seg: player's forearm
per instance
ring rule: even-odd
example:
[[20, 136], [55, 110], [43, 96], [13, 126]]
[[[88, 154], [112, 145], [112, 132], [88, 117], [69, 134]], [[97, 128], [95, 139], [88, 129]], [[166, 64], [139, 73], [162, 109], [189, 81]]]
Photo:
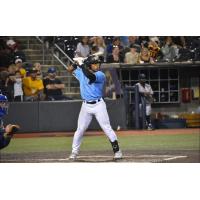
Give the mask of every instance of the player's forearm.
[[65, 87], [65, 85], [63, 84], [56, 84], [54, 85], [55, 89], [64, 89]]

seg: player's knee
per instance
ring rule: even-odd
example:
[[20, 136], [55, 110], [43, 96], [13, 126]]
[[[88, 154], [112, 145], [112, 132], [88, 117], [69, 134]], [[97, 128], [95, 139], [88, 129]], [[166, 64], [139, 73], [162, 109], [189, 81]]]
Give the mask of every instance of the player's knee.
[[84, 127], [78, 127], [76, 131], [78, 133], [83, 134], [85, 132], [86, 128]]

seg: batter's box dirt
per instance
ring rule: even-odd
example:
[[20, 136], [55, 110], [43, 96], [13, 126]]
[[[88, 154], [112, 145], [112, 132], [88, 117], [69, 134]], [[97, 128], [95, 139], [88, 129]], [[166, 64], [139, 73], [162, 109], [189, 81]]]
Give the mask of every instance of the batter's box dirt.
[[[185, 158], [188, 156], [172, 155], [141, 155], [123, 156], [123, 159], [118, 160], [114, 160], [112, 156], [104, 156], [99, 155], [95, 156], [79, 156], [75, 162], [145, 162], [152, 163], [159, 162], [163, 162], [171, 160], [175, 160], [183, 158]], [[72, 161], [67, 160], [70, 162]]]
[[112, 162], [139, 162], [150, 163], [165, 162], [173, 160], [177, 160], [180, 159], [180, 161], [188, 156], [180, 155], [133, 155], [123, 156], [123, 159], [122, 159], [115, 161], [113, 158], [113, 156], [101, 155], [92, 155], [94, 156], [87, 155], [89, 156], [83, 155], [85, 156], [78, 156], [76, 161], [71, 161], [67, 158], [37, 158], [31, 157], [33, 158], [21, 157], [10, 158], [8, 157], [6, 158], [5, 156], [1, 158], [1, 162], [14, 163], [46, 163], [67, 162], [84, 162], [93, 163]]

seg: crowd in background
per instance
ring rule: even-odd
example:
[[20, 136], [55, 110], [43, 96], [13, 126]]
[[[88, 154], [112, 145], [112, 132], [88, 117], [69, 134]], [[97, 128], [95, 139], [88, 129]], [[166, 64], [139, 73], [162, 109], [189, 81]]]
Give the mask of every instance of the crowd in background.
[[[49, 36], [45, 37], [43, 36], [42, 38], [47, 48], [52, 48], [56, 44], [60, 46], [71, 58], [76, 57], [86, 57], [92, 53], [101, 52], [102, 56], [102, 62], [109, 63], [141, 64], [146, 63], [153, 64], [157, 62], [183, 62], [200, 61], [200, 37], [178, 36], [160, 36], [162, 37], [154, 36], [123, 36], [119, 37], [103, 36], [84, 36], [80, 37], [76, 36], [59, 36], [55, 37]], [[62, 91], [64, 88], [64, 84], [57, 78], [56, 69], [55, 67], [50, 67], [48, 71], [47, 75], [43, 75], [40, 63], [26, 63], [26, 54], [22, 51], [18, 42], [8, 37], [0, 37], [0, 91], [8, 97], [9, 101], [26, 101], [49, 100], [62, 100], [71, 99], [63, 95]]]
[[46, 74], [42, 72], [40, 63], [27, 63], [25, 53], [21, 50], [19, 50], [21, 45], [12, 39], [7, 38], [3, 37], [5, 38], [1, 38], [0, 47], [1, 51], [0, 52], [0, 92], [8, 97], [8, 101], [31, 101], [46, 100], [50, 101], [55, 100], [64, 100], [71, 99], [63, 95], [62, 90], [65, 86], [57, 77], [56, 67], [49, 67], [48, 71]]
[[103, 56], [103, 61], [106, 63], [116, 63], [139, 64], [148, 63], [152, 64], [158, 62], [169, 62], [200, 61], [200, 37], [180, 36], [121, 36], [117, 37], [103, 36], [85, 36], [81, 37], [75, 36], [71, 37], [67, 36], [59, 36], [57, 37], [43, 37], [48, 47], [53, 43], [55, 43], [61, 47], [71, 58], [79, 56], [83, 57], [87, 57], [91, 53], [102, 52]]

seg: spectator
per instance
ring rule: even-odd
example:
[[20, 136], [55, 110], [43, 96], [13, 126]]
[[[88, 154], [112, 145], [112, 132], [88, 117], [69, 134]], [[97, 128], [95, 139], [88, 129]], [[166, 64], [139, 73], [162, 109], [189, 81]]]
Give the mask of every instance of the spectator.
[[28, 73], [29, 71], [31, 71], [29, 70], [33, 68], [33, 64], [31, 63], [25, 62], [24, 64], [23, 62], [22, 69], [23, 67], [26, 71], [26, 76], [30, 75]]
[[130, 47], [129, 42], [128, 36], [121, 36], [120, 39], [121, 43], [123, 47], [124, 48], [128, 47], [129, 45]]
[[152, 59], [154, 63], [155, 61], [156, 63], [157, 59], [160, 49], [160, 47], [159, 47], [157, 42], [153, 40], [155, 38], [151, 38], [150, 42], [149, 40], [148, 48], [150, 53], [151, 59]]
[[6, 43], [4, 38], [0, 38], [0, 71], [2, 71], [7, 70], [5, 69], [9, 66], [10, 62], [10, 54], [9, 56], [10, 51], [7, 47]]
[[22, 59], [21, 58], [17, 58], [15, 61], [16, 70], [19, 71], [20, 71], [20, 73], [23, 79], [26, 75], [26, 71], [23, 67]]
[[148, 49], [148, 48], [143, 47], [141, 50], [139, 57], [139, 63], [152, 63], [153, 64], [154, 63], [150, 55], [150, 53]]
[[165, 61], [171, 62], [175, 60], [175, 59], [179, 57], [179, 51], [178, 46], [173, 43], [172, 39], [173, 38], [169, 36], [167, 37], [166, 37], [163, 47], [161, 47], [161, 51], [163, 56], [162, 60]]
[[95, 45], [94, 44], [91, 48], [91, 54], [93, 54], [99, 52], [99, 47]]
[[12, 80], [14, 83], [14, 101], [23, 101], [23, 96], [22, 81], [22, 77], [20, 71], [16, 71], [15, 74], [15, 75], [12, 79]]
[[120, 47], [117, 46], [113, 47], [112, 52], [112, 54], [111, 55], [107, 57], [107, 62], [110, 63], [122, 63], [124, 59], [123, 58], [121, 54], [120, 53], [119, 48]]
[[147, 36], [142, 36], [138, 37], [137, 43], [141, 46], [141, 48], [147, 47], [146, 48], [148, 47], [149, 37]]
[[159, 37], [155, 36], [149, 36], [149, 41], [156, 42], [159, 46], [160, 44], [160, 42]]
[[32, 101], [43, 100], [43, 90], [44, 88], [43, 83], [41, 79], [37, 78], [37, 70], [35, 68], [31, 68], [29, 72], [29, 76], [24, 78], [23, 79], [22, 84], [23, 82], [24, 97], [25, 101]]
[[17, 68], [15, 64], [10, 64], [7, 69], [7, 72], [8, 70], [9, 74], [13, 74], [14, 75], [17, 70]]
[[8, 48], [10, 51], [10, 57], [11, 61], [15, 61], [18, 57], [19, 58], [24, 62], [26, 61], [26, 57], [23, 51], [19, 50], [19, 45], [12, 39], [8, 39], [6, 43]]
[[129, 36], [128, 38], [129, 46], [132, 45], [140, 45], [139, 41], [139, 37], [137, 36]]
[[6, 95], [8, 99], [8, 101], [12, 101], [13, 100], [14, 86], [13, 88], [14, 84], [12, 80], [12, 76], [14, 76], [14, 74], [12, 74], [7, 71], [3, 71], [2, 73], [1, 71], [1, 82], [0, 86], [1, 85], [0, 89], [4, 95]]
[[123, 51], [124, 49], [122, 45], [121, 44], [120, 37], [116, 37], [114, 38], [112, 43], [107, 45], [107, 51], [106, 49], [107, 53], [106, 51], [107, 57], [111, 55], [113, 51], [114, 46], [115, 47], [118, 47], [119, 48], [119, 52], [121, 55], [122, 57], [123, 55]]
[[48, 76], [43, 81], [44, 86], [45, 100], [51, 101], [60, 100], [68, 100], [71, 99], [63, 95], [62, 90], [66, 86], [57, 78], [56, 77], [56, 69], [54, 67], [50, 67], [48, 70]]
[[42, 77], [41, 64], [39, 63], [34, 63], [33, 66], [37, 71], [37, 77], [41, 79], [42, 79]]
[[130, 51], [125, 54], [125, 58], [124, 62], [128, 64], [135, 64], [139, 63], [139, 54], [137, 52], [137, 47], [139, 47], [133, 44], [130, 46]]
[[104, 59], [106, 56], [106, 49], [105, 51], [106, 47], [103, 37], [99, 36], [94, 36], [96, 37], [91, 38], [92, 46], [97, 46], [98, 47], [98, 51], [96, 52], [101, 52]]
[[86, 36], [82, 37], [81, 43], [80, 41], [78, 44], [75, 52], [75, 54], [76, 52], [75, 57], [87, 57], [89, 55], [90, 51], [90, 49], [88, 43], [88, 38], [89, 37]]

